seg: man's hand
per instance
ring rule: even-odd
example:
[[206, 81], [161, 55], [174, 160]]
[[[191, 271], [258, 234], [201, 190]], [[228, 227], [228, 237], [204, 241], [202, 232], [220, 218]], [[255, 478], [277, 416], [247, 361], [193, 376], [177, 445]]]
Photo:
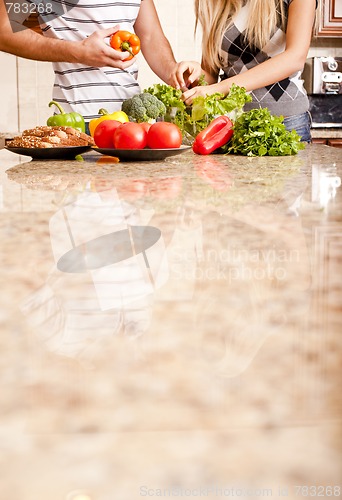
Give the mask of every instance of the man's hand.
[[95, 31], [88, 37], [82, 41], [75, 44], [75, 54], [76, 62], [93, 67], [103, 67], [107, 66], [121, 69], [125, 69], [133, 64], [136, 60], [136, 58], [131, 59], [128, 61], [123, 62], [129, 55], [129, 53], [116, 50], [111, 47], [105, 40], [111, 36], [114, 33], [120, 29], [119, 25], [116, 25], [111, 28]]
[[178, 89], [185, 91], [198, 81], [203, 72], [200, 64], [195, 61], [183, 61], [176, 64], [174, 70], [170, 76], [170, 85]]

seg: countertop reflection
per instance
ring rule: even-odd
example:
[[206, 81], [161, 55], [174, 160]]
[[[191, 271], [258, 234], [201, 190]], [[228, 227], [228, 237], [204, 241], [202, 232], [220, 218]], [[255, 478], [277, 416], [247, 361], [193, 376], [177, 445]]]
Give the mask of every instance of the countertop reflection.
[[312, 144], [295, 157], [255, 158], [218, 155], [199, 157], [190, 152], [158, 162], [125, 163], [90, 152], [83, 155], [83, 161], [34, 161], [0, 150], [1, 184], [1, 392], [1, 439], [5, 453], [1, 461], [0, 497], [14, 500], [67, 499], [87, 494], [92, 500], [137, 499], [143, 496], [170, 496], [206, 491], [206, 498], [232, 496], [240, 487], [245, 499], [266, 496], [296, 498], [304, 493], [295, 486], [331, 486], [337, 497], [341, 466], [341, 360], [342, 239], [341, 149]]

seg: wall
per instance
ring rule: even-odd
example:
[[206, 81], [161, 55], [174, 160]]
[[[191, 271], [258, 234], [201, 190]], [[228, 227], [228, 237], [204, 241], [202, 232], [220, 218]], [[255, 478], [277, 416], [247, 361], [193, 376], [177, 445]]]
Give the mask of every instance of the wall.
[[[44, 124], [51, 113], [48, 103], [51, 99], [53, 80], [53, 71], [50, 63], [32, 61], [19, 58], [0, 52], [0, 65], [2, 73], [0, 99], [0, 132], [9, 133], [14, 133], [39, 124]], [[158, 11], [163, 28], [173, 48], [176, 59], [200, 60], [200, 36], [194, 37], [194, 25], [193, 0], [155, 0], [155, 4]], [[308, 57], [327, 55], [342, 57], [342, 38], [338, 39], [321, 39], [313, 40]], [[139, 59], [140, 69], [139, 82], [142, 88], [160, 81], [149, 68], [141, 55]]]
[[0, 52], [0, 65], [2, 76], [1, 81], [0, 104], [0, 132], [12, 130], [18, 130], [18, 106], [17, 83], [17, 62], [16, 58], [10, 55]]

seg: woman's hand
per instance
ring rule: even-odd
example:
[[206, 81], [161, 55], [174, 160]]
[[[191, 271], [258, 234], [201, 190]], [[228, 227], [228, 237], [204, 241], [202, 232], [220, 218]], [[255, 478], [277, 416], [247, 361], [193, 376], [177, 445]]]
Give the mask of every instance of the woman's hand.
[[216, 84], [207, 85], [203, 86], [197, 86], [183, 92], [182, 98], [185, 104], [187, 105], [191, 105], [195, 97], [201, 96], [205, 97], [207, 95], [211, 95], [215, 93], [222, 93], [222, 90], [220, 90], [220, 85], [216, 83]]
[[124, 61], [129, 55], [129, 53], [115, 50], [104, 40], [120, 29], [120, 25], [116, 25], [111, 28], [94, 31], [91, 35], [80, 42], [76, 42], [77, 46], [75, 52], [76, 61], [91, 67], [103, 67], [107, 66], [121, 69], [125, 69], [133, 64], [136, 60], [136, 57], [125, 62]]
[[200, 77], [203, 73], [201, 66], [198, 62], [194, 61], [183, 61], [176, 64], [175, 68], [170, 76], [169, 84], [177, 89], [185, 90], [189, 88], [198, 81]]

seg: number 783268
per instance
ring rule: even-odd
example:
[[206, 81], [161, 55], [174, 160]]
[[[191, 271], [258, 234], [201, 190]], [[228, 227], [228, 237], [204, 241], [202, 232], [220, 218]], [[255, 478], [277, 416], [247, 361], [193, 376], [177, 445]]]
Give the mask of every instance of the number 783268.
[[341, 497], [341, 486], [339, 485], [324, 486], [316, 485], [296, 485], [294, 487], [296, 496], [309, 497]]
[[26, 2], [6, 2], [6, 9], [8, 14], [12, 13], [17, 14], [32, 14], [36, 13], [41, 14], [50, 14], [53, 12], [53, 8], [52, 3], [42, 1], [40, 2], [36, 2], [32, 3]]

